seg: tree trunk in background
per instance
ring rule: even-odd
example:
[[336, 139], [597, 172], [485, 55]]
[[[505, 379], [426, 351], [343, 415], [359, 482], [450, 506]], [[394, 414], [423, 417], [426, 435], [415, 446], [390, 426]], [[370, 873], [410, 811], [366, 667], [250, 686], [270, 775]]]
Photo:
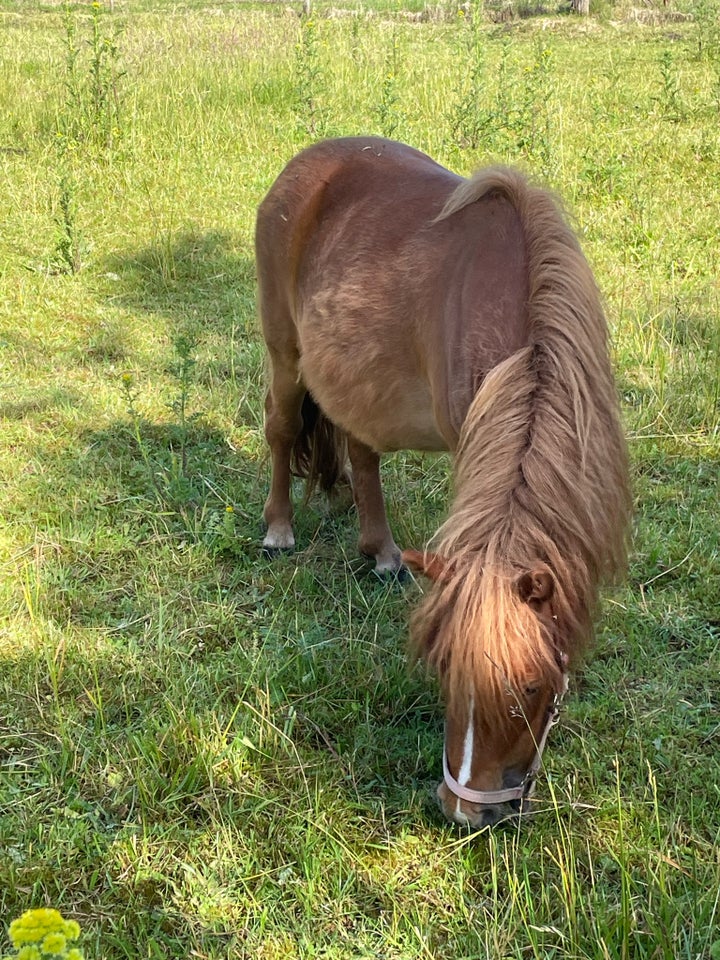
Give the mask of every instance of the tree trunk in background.
[[583, 15], [589, 15], [590, 0], [572, 0], [572, 8], [573, 12]]

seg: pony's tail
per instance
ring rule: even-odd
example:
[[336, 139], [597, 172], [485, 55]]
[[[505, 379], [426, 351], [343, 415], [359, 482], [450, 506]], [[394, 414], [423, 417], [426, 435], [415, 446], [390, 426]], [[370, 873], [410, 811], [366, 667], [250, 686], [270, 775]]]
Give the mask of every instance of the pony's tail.
[[291, 470], [293, 474], [306, 480], [305, 500], [308, 500], [316, 488], [320, 488], [327, 495], [346, 472], [347, 454], [347, 440], [345, 432], [336, 426], [322, 411], [308, 391], [304, 398], [301, 411], [302, 426], [293, 448], [291, 456]]

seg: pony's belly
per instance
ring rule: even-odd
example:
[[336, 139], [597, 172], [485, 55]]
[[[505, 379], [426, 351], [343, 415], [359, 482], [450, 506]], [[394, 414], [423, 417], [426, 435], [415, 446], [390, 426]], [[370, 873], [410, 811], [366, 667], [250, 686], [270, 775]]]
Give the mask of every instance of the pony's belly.
[[448, 450], [448, 445], [434, 426], [434, 423], [406, 422], [401, 425], [378, 425], [376, 429], [369, 429], [364, 436], [357, 434], [358, 438], [378, 452], [387, 453], [405, 449], [432, 452], [439, 452]]
[[[326, 415], [351, 435], [378, 452], [389, 452], [402, 449], [440, 451], [448, 448], [436, 419], [431, 384], [418, 362], [422, 353], [417, 344], [417, 333], [412, 324], [396, 320], [366, 292], [373, 289], [365, 277], [355, 284], [347, 283], [325, 294], [315, 293], [310, 303], [300, 308], [297, 323], [300, 345], [301, 378]], [[358, 287], [368, 308], [362, 312], [348, 303], [353, 293], [358, 299]]]
[[423, 383], [405, 384], [402, 390], [388, 389], [388, 381], [378, 377], [373, 388], [366, 382], [351, 384], [345, 380], [341, 383], [313, 378], [306, 370], [304, 379], [312, 394], [328, 417], [354, 437], [380, 453], [408, 449], [436, 452], [448, 450], [448, 445], [437, 425], [433, 411], [432, 400], [428, 386]]

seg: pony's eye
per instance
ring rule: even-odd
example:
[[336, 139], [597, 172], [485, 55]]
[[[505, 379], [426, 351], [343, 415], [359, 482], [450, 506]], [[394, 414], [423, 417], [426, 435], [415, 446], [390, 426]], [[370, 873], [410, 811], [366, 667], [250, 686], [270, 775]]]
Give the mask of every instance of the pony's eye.
[[531, 697], [537, 694], [539, 689], [538, 687], [530, 686], [526, 686], [524, 691], [527, 696]]

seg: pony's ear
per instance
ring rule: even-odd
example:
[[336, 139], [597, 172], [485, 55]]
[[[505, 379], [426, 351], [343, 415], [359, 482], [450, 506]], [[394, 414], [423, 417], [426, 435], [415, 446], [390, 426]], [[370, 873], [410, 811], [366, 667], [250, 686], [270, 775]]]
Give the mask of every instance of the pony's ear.
[[547, 567], [542, 565], [525, 572], [516, 581], [517, 592], [522, 601], [528, 603], [541, 603], [550, 600], [554, 592], [555, 584], [553, 575]]
[[422, 575], [436, 582], [446, 582], [452, 574], [453, 564], [445, 558], [438, 554], [411, 549], [403, 551], [401, 557], [403, 564], [414, 572]]

